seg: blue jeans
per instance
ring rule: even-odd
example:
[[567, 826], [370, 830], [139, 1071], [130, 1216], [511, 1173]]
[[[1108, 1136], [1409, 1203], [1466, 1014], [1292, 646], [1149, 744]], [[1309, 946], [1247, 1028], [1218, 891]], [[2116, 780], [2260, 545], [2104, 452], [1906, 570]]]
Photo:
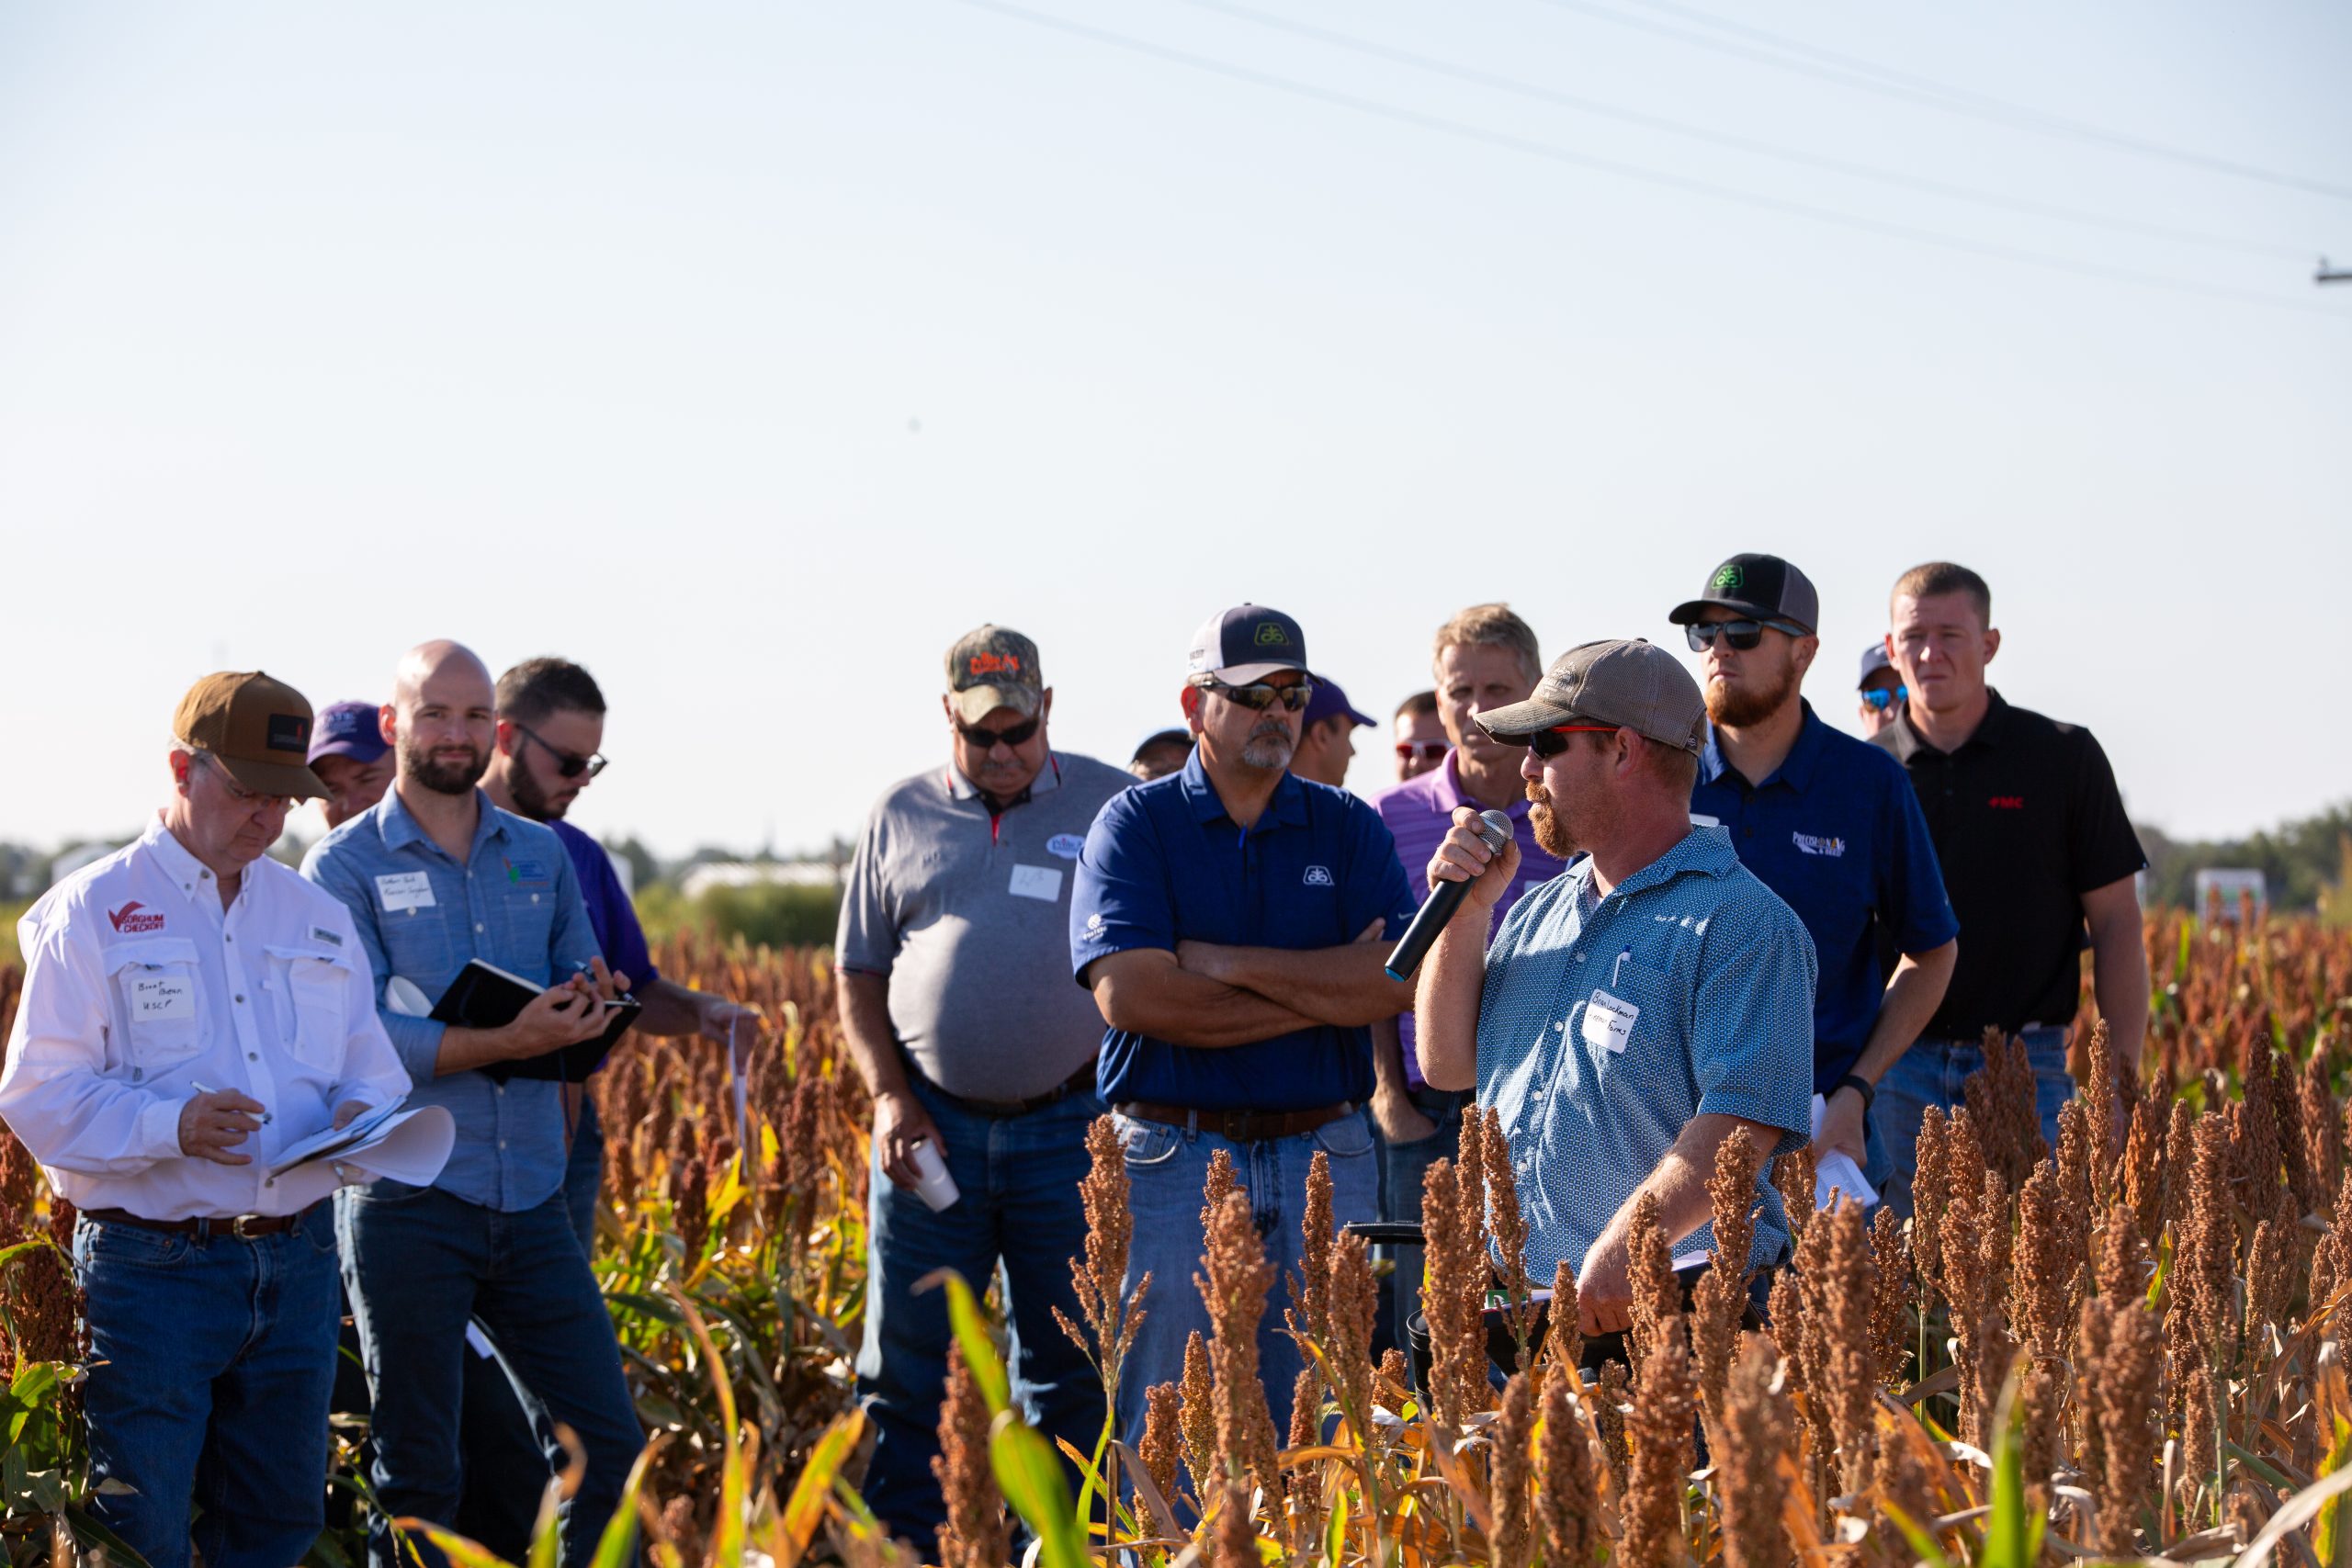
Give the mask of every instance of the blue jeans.
[[[1410, 1090], [1413, 1106], [1437, 1124], [1431, 1135], [1402, 1144], [1379, 1139], [1380, 1163], [1379, 1219], [1395, 1223], [1419, 1219], [1426, 1171], [1437, 1159], [1457, 1156], [1464, 1109], [1476, 1101], [1474, 1092], [1437, 1090], [1425, 1085]], [[1404, 1325], [1419, 1307], [1424, 1250], [1417, 1246], [1380, 1248], [1381, 1253], [1395, 1259], [1395, 1268], [1381, 1300], [1374, 1342], [1375, 1357], [1391, 1346], [1405, 1346]]]
[[[526, 1557], [545, 1485], [555, 1472], [548, 1461], [549, 1430], [526, 1413], [499, 1361], [475, 1353], [469, 1346], [464, 1365], [459, 1435], [463, 1480], [456, 1529], [507, 1561], [519, 1562]], [[603, 1172], [604, 1142], [593, 1099], [583, 1099], [574, 1130], [562, 1192], [568, 1218], [584, 1254], [593, 1259], [595, 1215]]]
[[93, 1362], [84, 1392], [94, 1483], [119, 1482], [135, 1492], [96, 1491], [91, 1513], [157, 1568], [183, 1568], [190, 1562], [191, 1499], [202, 1511], [192, 1530], [207, 1568], [287, 1568], [310, 1551], [323, 1528], [329, 1415], [339, 1321], [334, 1218], [323, 1203], [286, 1235], [245, 1241], [225, 1235], [200, 1239], [81, 1218], [74, 1228], [74, 1258], [86, 1297]]
[[[1881, 1197], [1902, 1218], [1913, 1213], [1912, 1174], [1916, 1167], [1917, 1139], [1926, 1109], [1932, 1104], [1949, 1111], [1965, 1104], [1963, 1082], [1984, 1066], [1981, 1041], [1920, 1039], [1882, 1077], [1870, 1118], [1890, 1169]], [[2060, 1108], [2075, 1094], [2075, 1083], [2067, 1068], [2067, 1030], [2041, 1027], [2022, 1032], [2035, 1079], [2036, 1107], [2042, 1136], [2054, 1151], [2057, 1142]]]
[[1238, 1187], [1248, 1191], [1276, 1281], [1258, 1332], [1259, 1368], [1278, 1436], [1287, 1430], [1293, 1390], [1302, 1360], [1295, 1344], [1282, 1328], [1287, 1296], [1282, 1281], [1300, 1271], [1306, 1180], [1315, 1152], [1328, 1155], [1332, 1183], [1334, 1228], [1376, 1217], [1379, 1178], [1369, 1114], [1360, 1110], [1305, 1134], [1242, 1144], [1197, 1129], [1120, 1117], [1115, 1122], [1125, 1146], [1135, 1225], [1125, 1288], [1148, 1271], [1154, 1277], [1143, 1324], [1120, 1377], [1119, 1418], [1122, 1437], [1139, 1448], [1149, 1386], [1181, 1380], [1186, 1338], [1195, 1329], [1207, 1336], [1210, 1320], [1194, 1281], [1206, 1246], [1201, 1220], [1206, 1169], [1215, 1150], [1225, 1149], [1236, 1167]]
[[[572, 1231], [561, 1192], [529, 1210], [507, 1213], [470, 1203], [437, 1189], [383, 1180], [342, 1194], [337, 1217], [345, 1270], [373, 1396], [373, 1481], [380, 1506], [370, 1538], [370, 1557], [389, 1568], [396, 1560], [388, 1517], [408, 1514], [446, 1525], [457, 1517], [462, 1475], [458, 1432], [469, 1317], [478, 1317], [495, 1340], [503, 1371], [536, 1427], [558, 1421], [571, 1427], [585, 1450], [586, 1472], [579, 1491], [562, 1508], [563, 1562], [575, 1567], [589, 1561], [644, 1439], [625, 1381], [611, 1318]], [[423, 1539], [412, 1539], [429, 1568], [444, 1561]]]
[[1033, 1427], [1091, 1455], [1103, 1424], [1103, 1390], [1093, 1370], [1054, 1320], [1053, 1307], [1080, 1321], [1069, 1265], [1083, 1254], [1086, 1227], [1079, 1184], [1091, 1168], [1084, 1136], [1104, 1107], [1091, 1091], [1080, 1092], [1022, 1116], [994, 1117], [964, 1109], [919, 1078], [912, 1090], [940, 1132], [942, 1156], [960, 1192], [959, 1201], [935, 1213], [912, 1191], [899, 1190], [875, 1164], [870, 1173], [868, 1277], [864, 1339], [857, 1360], [858, 1393], [877, 1436], [864, 1490], [865, 1500], [895, 1534], [925, 1542], [944, 1520], [944, 1500], [930, 1467], [945, 1382], [950, 1332], [944, 1289], [917, 1290], [918, 1281], [936, 1269], [954, 1269], [979, 1293], [1001, 1268], [1014, 1394]]

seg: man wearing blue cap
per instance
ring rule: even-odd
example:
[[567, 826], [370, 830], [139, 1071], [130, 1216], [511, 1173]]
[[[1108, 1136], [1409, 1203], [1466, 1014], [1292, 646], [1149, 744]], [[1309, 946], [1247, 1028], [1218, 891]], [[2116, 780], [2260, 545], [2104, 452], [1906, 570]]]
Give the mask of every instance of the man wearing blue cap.
[[[1129, 1442], [1140, 1441], [1148, 1388], [1180, 1377], [1187, 1334], [1210, 1326], [1199, 1292], [1186, 1288], [1203, 1256], [1202, 1192], [1209, 1161], [1221, 1152], [1232, 1161], [1277, 1270], [1300, 1269], [1306, 1177], [1318, 1152], [1329, 1159], [1335, 1225], [1376, 1217], [1378, 1166], [1365, 1106], [1374, 1084], [1370, 1026], [1406, 1005], [1408, 987], [1384, 975], [1384, 958], [1418, 908], [1388, 829], [1368, 803], [1288, 772], [1313, 687], [1298, 624], [1280, 612], [1246, 604], [1214, 615], [1193, 638], [1181, 702], [1196, 747], [1179, 773], [1126, 789], [1100, 808], [1080, 857], [1069, 916], [1071, 964], [1105, 1021], [1096, 1080], [1124, 1145], [1135, 1225], [1125, 1291], [1148, 1270], [1157, 1280], [1119, 1382], [1119, 1425]], [[1274, 1411], [1287, 1416], [1301, 1352], [1271, 1313], [1258, 1333], [1259, 1371]]]
[[333, 704], [319, 714], [306, 763], [328, 793], [321, 803], [329, 830], [376, 805], [391, 783], [395, 768], [390, 748], [382, 736], [378, 705], [348, 700]]
[[1346, 773], [1354, 754], [1353, 730], [1358, 728], [1374, 728], [1378, 722], [1352, 708], [1342, 688], [1323, 676], [1309, 675], [1315, 688], [1304, 710], [1299, 741], [1288, 769], [1295, 776], [1338, 788], [1344, 788]]

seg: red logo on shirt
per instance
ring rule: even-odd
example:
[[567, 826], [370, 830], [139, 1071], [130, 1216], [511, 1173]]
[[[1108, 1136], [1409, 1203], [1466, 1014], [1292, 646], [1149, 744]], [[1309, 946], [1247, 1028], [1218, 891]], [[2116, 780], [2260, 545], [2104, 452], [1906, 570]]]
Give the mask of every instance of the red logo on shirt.
[[146, 933], [161, 930], [165, 922], [164, 914], [145, 911], [141, 903], [134, 900], [128, 903], [119, 909], [109, 911], [108, 918], [117, 932], [128, 934]]
[[1989, 798], [1988, 805], [1992, 809], [2009, 810], [2025, 810], [2025, 798], [2021, 795], [1996, 795]]

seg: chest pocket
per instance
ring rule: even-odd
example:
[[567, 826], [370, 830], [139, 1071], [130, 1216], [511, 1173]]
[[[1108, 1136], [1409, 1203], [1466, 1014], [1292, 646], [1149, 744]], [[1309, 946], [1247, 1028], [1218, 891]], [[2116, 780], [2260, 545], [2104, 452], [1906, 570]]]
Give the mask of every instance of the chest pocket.
[[109, 1052], [109, 1069], [141, 1083], [191, 1059], [201, 1043], [204, 1009], [194, 942], [181, 939], [162, 938], [116, 945], [106, 955], [125, 1030], [118, 1049]]
[[1623, 1070], [1631, 1063], [1650, 1054], [1645, 1048], [1675, 1033], [1675, 1008], [1664, 976], [1632, 958], [1611, 955], [1608, 963], [1600, 963], [1596, 954], [1594, 963], [1577, 967], [1592, 971], [1577, 1000], [1571, 1032], [1595, 1067], [1603, 1072]]
[[339, 1068], [349, 1031], [346, 1012], [350, 967], [343, 955], [298, 946], [268, 945], [266, 950], [269, 964], [269, 985], [276, 1000], [279, 1022], [290, 1052], [301, 1065], [332, 1074]]

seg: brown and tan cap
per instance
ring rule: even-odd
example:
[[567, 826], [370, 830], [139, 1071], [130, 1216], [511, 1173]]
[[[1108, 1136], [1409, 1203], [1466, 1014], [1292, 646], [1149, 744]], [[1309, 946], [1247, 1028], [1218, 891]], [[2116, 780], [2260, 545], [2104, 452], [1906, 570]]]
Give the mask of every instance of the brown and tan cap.
[[212, 755], [241, 788], [273, 796], [325, 798], [329, 793], [305, 763], [313, 721], [312, 706], [297, 690], [259, 671], [224, 672], [206, 676], [188, 690], [175, 710], [172, 732], [182, 743]]
[[1476, 716], [1492, 739], [1522, 745], [1533, 733], [1561, 725], [1583, 722], [1629, 728], [1651, 740], [1698, 754], [1703, 750], [1706, 733], [1705, 700], [1696, 682], [1675, 656], [1642, 639], [1593, 641], [1570, 649], [1551, 665], [1528, 700]]
[[1041, 705], [1044, 688], [1036, 647], [1027, 637], [1010, 629], [989, 623], [965, 635], [950, 649], [946, 661], [948, 691], [957, 718], [971, 724], [999, 707], [1010, 708], [1024, 717], [1034, 716]]

